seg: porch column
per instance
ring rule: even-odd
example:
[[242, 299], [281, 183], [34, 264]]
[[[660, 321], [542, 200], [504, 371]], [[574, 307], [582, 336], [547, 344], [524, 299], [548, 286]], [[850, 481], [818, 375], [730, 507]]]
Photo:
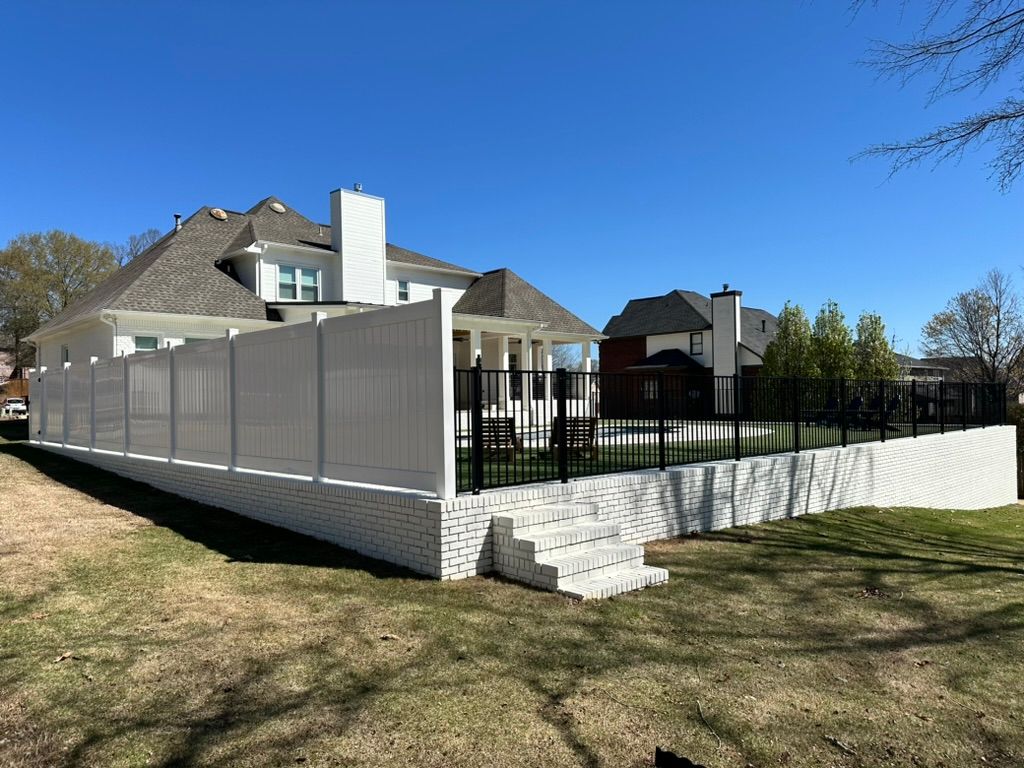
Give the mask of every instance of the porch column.
[[482, 335], [480, 329], [470, 329], [470, 343], [471, 359], [470, 363], [471, 367], [476, 365], [478, 356], [482, 358]]
[[583, 389], [575, 396], [585, 398], [586, 415], [591, 416], [596, 415], [596, 410], [591, 393], [591, 375], [592, 371], [591, 348], [591, 341], [585, 341], [581, 343], [581, 369], [584, 374], [583, 379]]
[[[498, 340], [499, 347], [498, 351], [499, 355], [499, 370], [504, 371], [509, 371], [509, 339], [507, 335], [501, 334]], [[509, 402], [511, 398], [509, 374], [503, 373], [499, 379], [499, 389], [498, 398], [505, 403], [505, 411], [509, 410]]]
[[[550, 374], [553, 369], [552, 343], [550, 339], [544, 339], [542, 343], [542, 369]], [[552, 397], [552, 375], [545, 375], [545, 398], [550, 404]]]
[[591, 341], [585, 341], [581, 343], [581, 349], [582, 371], [584, 373], [592, 373], [591, 347]]
[[532, 378], [529, 372], [534, 370], [534, 362], [532, 350], [532, 332], [528, 332], [520, 336], [521, 348], [519, 363], [520, 370], [524, 372], [521, 378], [521, 407], [524, 412], [527, 423], [532, 424], [533, 405], [532, 392]]

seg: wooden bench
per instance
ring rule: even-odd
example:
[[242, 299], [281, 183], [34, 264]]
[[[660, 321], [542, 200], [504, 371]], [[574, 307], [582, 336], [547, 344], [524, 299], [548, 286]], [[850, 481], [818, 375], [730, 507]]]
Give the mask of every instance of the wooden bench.
[[[593, 460], [597, 460], [599, 453], [599, 448], [597, 442], [597, 417], [570, 417], [566, 420], [566, 448], [570, 456], [574, 454], [581, 457], [589, 456]], [[550, 441], [550, 446], [556, 461], [558, 460], [559, 450], [558, 439], [560, 423], [559, 417], [553, 417]]]
[[485, 456], [489, 457], [502, 454], [506, 460], [512, 461], [515, 451], [522, 451], [523, 446], [522, 441], [517, 434], [513, 417], [483, 417], [482, 422], [482, 443]]

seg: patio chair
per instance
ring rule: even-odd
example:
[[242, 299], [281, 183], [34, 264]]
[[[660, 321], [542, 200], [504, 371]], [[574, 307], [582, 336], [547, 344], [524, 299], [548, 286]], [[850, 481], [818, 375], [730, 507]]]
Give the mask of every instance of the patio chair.
[[483, 417], [482, 422], [482, 443], [485, 456], [490, 457], [498, 455], [504, 455], [505, 460], [510, 461], [514, 458], [515, 451], [523, 451], [523, 444], [515, 429], [514, 417]]
[[[598, 459], [599, 451], [597, 440], [598, 417], [575, 417], [569, 416], [566, 422], [566, 448], [569, 456], [589, 457], [593, 460]], [[555, 416], [552, 422], [552, 429], [549, 443], [555, 460], [558, 460], [560, 447], [558, 443], [559, 425], [559, 417]]]

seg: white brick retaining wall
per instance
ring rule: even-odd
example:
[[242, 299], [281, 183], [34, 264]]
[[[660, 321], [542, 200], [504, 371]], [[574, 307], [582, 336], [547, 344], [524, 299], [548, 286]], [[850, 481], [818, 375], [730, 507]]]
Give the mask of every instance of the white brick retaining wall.
[[238, 472], [103, 453], [45, 447], [167, 491], [303, 533], [440, 578], [457, 578], [493, 571], [491, 530], [492, 515], [558, 503], [596, 502], [601, 520], [620, 524], [623, 541], [635, 543], [853, 506], [908, 506], [977, 509], [1012, 503], [1016, 500], [1015, 432], [1013, 426], [981, 429], [751, 459], [618, 474], [560, 483], [538, 484], [443, 500], [424, 494]]

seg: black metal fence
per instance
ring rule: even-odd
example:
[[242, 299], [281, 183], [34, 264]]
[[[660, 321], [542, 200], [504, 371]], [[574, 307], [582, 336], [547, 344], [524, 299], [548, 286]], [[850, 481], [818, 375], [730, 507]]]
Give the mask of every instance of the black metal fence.
[[667, 373], [598, 373], [491, 370], [476, 368], [455, 370], [455, 426], [459, 491], [472, 491], [642, 469], [664, 469], [669, 466], [905, 438], [1003, 424], [1006, 419], [1005, 385], [906, 381], [866, 381], [694, 375]]

